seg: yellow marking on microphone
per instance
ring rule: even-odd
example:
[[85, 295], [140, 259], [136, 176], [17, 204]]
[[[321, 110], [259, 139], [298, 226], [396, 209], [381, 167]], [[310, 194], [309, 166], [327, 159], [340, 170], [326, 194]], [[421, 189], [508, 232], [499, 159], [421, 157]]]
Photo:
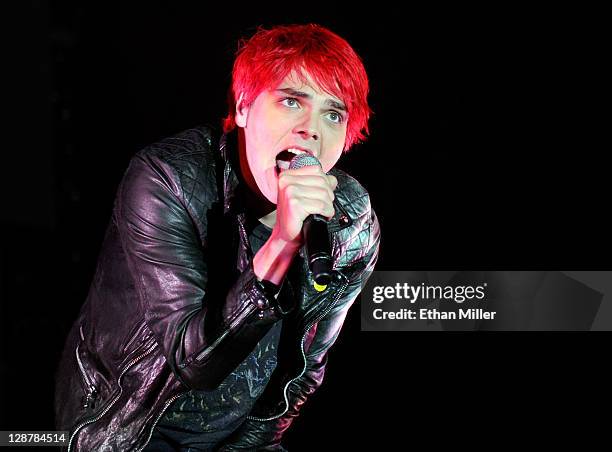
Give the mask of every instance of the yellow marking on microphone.
[[314, 282], [314, 285], [313, 283], [315, 290], [317, 290], [319, 292], [326, 290], [327, 286], [328, 285], [321, 285]]

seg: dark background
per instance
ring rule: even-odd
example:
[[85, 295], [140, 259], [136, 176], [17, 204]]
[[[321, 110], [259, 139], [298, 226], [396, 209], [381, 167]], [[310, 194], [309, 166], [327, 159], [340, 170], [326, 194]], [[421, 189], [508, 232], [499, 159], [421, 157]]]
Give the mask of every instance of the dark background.
[[[0, 267], [1, 320], [0, 429], [53, 429], [53, 375], [65, 337], [86, 295], [118, 184], [132, 154], [147, 144], [201, 123], [217, 123], [226, 111], [225, 100], [237, 38], [251, 35], [258, 25], [319, 22], [346, 38], [363, 58], [371, 83], [371, 137], [339, 163], [369, 190], [384, 233], [378, 270], [475, 268], [482, 269], [560, 269], [589, 270], [610, 268], [606, 190], [609, 144], [598, 136], [604, 125], [602, 88], [603, 66], [601, 12], [521, 7], [447, 9], [438, 4], [426, 10], [373, 3], [361, 7], [312, 2], [243, 6], [229, 3], [108, 3], [86, 6], [59, 2], [27, 1], [5, 18], [6, 113], [10, 115], [2, 162], [4, 189]], [[544, 445], [552, 440], [541, 423], [552, 419], [574, 441], [576, 414], [584, 420], [592, 402], [608, 392], [609, 378], [604, 381], [602, 335], [360, 333], [359, 311], [353, 309], [331, 356], [325, 383], [309, 402], [285, 441], [291, 451], [366, 448], [381, 450], [409, 447], [415, 440], [435, 444], [472, 438], [485, 442], [490, 433], [510, 443], [529, 431]], [[498, 421], [510, 413], [520, 413], [520, 420]]]

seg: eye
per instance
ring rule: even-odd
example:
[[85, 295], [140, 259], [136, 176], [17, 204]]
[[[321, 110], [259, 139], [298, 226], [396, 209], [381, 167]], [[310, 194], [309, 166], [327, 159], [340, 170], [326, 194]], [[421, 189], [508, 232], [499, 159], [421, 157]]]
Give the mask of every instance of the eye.
[[297, 99], [292, 97], [289, 97], [282, 99], [281, 103], [286, 106], [290, 108], [297, 108], [299, 107], [299, 103]]
[[332, 111], [328, 112], [328, 117], [331, 121], [335, 123], [340, 124], [344, 122], [344, 117], [339, 113], [335, 111]]

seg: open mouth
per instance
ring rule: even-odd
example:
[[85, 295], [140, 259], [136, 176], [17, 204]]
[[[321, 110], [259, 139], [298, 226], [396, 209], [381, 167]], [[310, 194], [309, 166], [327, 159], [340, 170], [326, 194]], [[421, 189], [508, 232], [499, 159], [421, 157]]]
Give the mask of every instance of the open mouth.
[[282, 170], [289, 169], [290, 162], [296, 155], [305, 154], [310, 154], [306, 151], [294, 148], [289, 148], [282, 151], [276, 156], [276, 165], [277, 175]]

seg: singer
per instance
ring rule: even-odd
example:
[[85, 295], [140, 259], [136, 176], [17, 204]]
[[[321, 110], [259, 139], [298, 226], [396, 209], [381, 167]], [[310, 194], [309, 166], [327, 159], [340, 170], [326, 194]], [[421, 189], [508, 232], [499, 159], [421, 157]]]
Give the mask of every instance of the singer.
[[[380, 238], [379, 225], [366, 191], [355, 179], [334, 167], [341, 155], [367, 136], [370, 111], [367, 101], [368, 79], [360, 58], [345, 40], [322, 26], [307, 24], [260, 29], [240, 45], [234, 63], [228, 114], [219, 133], [210, 125], [189, 130], [145, 148], [133, 157], [120, 184], [88, 297], [69, 333], [56, 377], [55, 413], [57, 429], [70, 431], [69, 450], [165, 451], [180, 450], [226, 451], [241, 450], [284, 451], [280, 441], [307, 399], [322, 383], [329, 350], [336, 341], [348, 311], [377, 260]], [[331, 262], [328, 278], [314, 281], [313, 248]], [[304, 237], [307, 223], [318, 221], [308, 242]]]

